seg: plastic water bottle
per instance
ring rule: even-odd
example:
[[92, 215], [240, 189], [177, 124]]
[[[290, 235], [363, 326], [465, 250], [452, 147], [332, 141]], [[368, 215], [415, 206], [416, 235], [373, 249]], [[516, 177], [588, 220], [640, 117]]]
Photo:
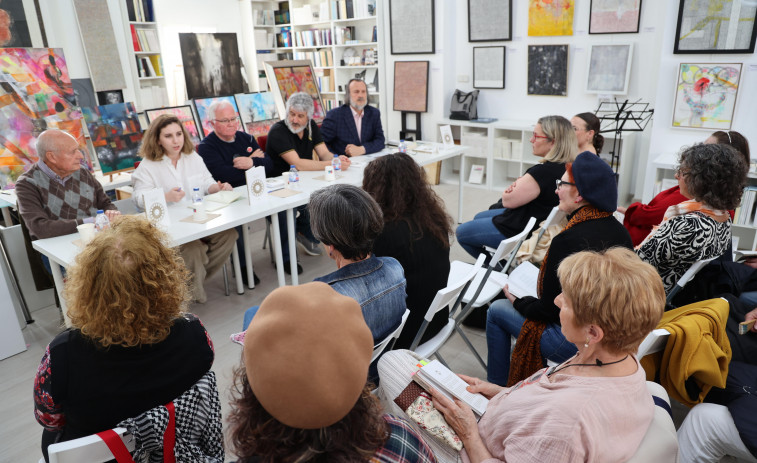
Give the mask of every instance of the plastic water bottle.
[[402, 153], [406, 154], [407, 152], [407, 145], [404, 139], [402, 139], [399, 144], [398, 149], [400, 153]]
[[110, 222], [107, 216], [104, 212], [104, 210], [98, 210], [96, 215], [95, 222], [95, 228], [96, 232], [103, 231], [110, 227]]
[[335, 176], [341, 172], [341, 161], [338, 155], [334, 154], [332, 161], [332, 165], [334, 172]]
[[203, 198], [198, 187], [194, 188], [193, 187], [192, 198], [192, 202], [193, 204], [204, 201], [203, 200]]
[[289, 172], [289, 189], [294, 190], [298, 190], [300, 189], [299, 182], [299, 174], [295, 166], [291, 164]]

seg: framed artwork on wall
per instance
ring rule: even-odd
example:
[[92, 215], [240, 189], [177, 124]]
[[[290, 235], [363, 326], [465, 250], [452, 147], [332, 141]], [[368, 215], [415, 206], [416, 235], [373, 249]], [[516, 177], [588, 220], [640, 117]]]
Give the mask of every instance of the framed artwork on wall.
[[391, 54], [435, 54], [434, 0], [389, 0], [389, 14], [390, 32]]
[[394, 91], [393, 110], [397, 111], [418, 112], [427, 112], [428, 92], [429, 61], [396, 61], [394, 69]]
[[640, 15], [642, 0], [591, 0], [590, 9], [589, 29], [588, 34], [638, 33], [640, 24]]
[[573, 26], [574, 8], [575, 0], [529, 0], [528, 31], [528, 36], [550, 36], [573, 35]]
[[676, 87], [672, 126], [676, 127], [719, 130], [730, 130], [732, 123], [742, 67], [742, 63], [680, 63]]
[[236, 33], [179, 33], [179, 41], [186, 84], [188, 99], [208, 98], [245, 92], [247, 87], [243, 80]]
[[285, 61], [265, 61], [265, 68], [268, 84], [272, 91], [278, 114], [285, 115], [285, 108], [286, 102], [293, 93], [304, 92], [312, 96], [314, 107], [313, 120], [320, 124], [325, 117], [325, 110], [319, 89], [315, 82], [314, 74], [310, 60], [289, 60]]
[[213, 102], [218, 101], [225, 101], [229, 103], [233, 106], [234, 110], [238, 115], [238, 110], [234, 96], [224, 96], [222, 97], [206, 98], [193, 100], [198, 119], [199, 119], [201, 133], [200, 136], [204, 137], [210, 134], [214, 130], [208, 118], [208, 109]]
[[155, 120], [159, 116], [165, 114], [170, 114], [176, 116], [189, 133], [192, 143], [196, 148], [199, 144], [201, 139], [198, 127], [192, 109], [190, 105], [179, 106], [155, 109], [149, 109], [145, 111], [145, 116], [147, 120], [148, 124]]
[[492, 88], [501, 89], [505, 88], [505, 61], [506, 51], [504, 46], [493, 46], [489, 47], [473, 47], [473, 88]]
[[[757, 2], [711, 0], [707, 1], [695, 0], [680, 0], [674, 47], [674, 53], [679, 54], [710, 53], [753, 53], [755, 49], [755, 40], [757, 32], [755, 25], [755, 19], [757, 12]], [[713, 8], [717, 4], [718, 8], [717, 13], [713, 13]]]
[[561, 45], [528, 45], [528, 64], [527, 95], [534, 95], [567, 96], [568, 56], [568, 44]]
[[586, 93], [615, 94], [627, 94], [632, 60], [633, 44], [611, 44], [607, 45], [591, 44], [588, 63]]
[[468, 0], [468, 28], [469, 42], [496, 41], [508, 41], [512, 39], [512, 0], [505, 2], [501, 0]]

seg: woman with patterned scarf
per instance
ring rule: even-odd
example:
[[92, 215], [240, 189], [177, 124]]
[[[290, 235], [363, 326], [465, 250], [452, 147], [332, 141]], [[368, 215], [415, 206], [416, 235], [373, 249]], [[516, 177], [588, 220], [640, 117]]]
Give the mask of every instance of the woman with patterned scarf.
[[[568, 214], [568, 222], [564, 229], [554, 238], [541, 265], [538, 280], [538, 298], [530, 297], [516, 298], [504, 287], [505, 299], [494, 301], [487, 313], [488, 381], [502, 386], [513, 384], [543, 367], [547, 359], [559, 362], [565, 361], [576, 353], [575, 345], [566, 340], [561, 330], [559, 315], [560, 311], [554, 300], [562, 291], [556, 270], [563, 259], [577, 252], [586, 250], [599, 251], [615, 246], [620, 246], [632, 249], [629, 233], [612, 215], [617, 206], [617, 185], [614, 172], [606, 163], [592, 152], [580, 153], [573, 164], [566, 164], [566, 172], [556, 184], [560, 210]], [[511, 367], [510, 356], [511, 336], [518, 336]]]
[[637, 247], [636, 251], [640, 258], [657, 268], [667, 293], [672, 289], [683, 274], [697, 261], [721, 256], [727, 251], [731, 242], [731, 218], [728, 212], [739, 204], [746, 181], [748, 166], [743, 155], [731, 146], [723, 144], [698, 144], [683, 150], [679, 157], [679, 165], [676, 175], [682, 195], [689, 200], [668, 208], [661, 224]]

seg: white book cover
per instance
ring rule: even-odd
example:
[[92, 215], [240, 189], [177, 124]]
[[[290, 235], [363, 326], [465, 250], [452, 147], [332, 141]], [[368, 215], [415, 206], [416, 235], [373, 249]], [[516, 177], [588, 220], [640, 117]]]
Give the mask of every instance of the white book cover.
[[539, 268], [529, 262], [524, 262], [513, 270], [508, 277], [507, 283], [509, 292], [518, 298], [521, 298], [527, 296], [537, 297], [537, 284], [539, 272]]
[[454, 147], [454, 141], [450, 125], [443, 125], [445, 126], [440, 126], [441, 138], [445, 148], [450, 148]]
[[481, 415], [485, 412], [489, 402], [487, 398], [480, 394], [474, 394], [467, 391], [468, 384], [437, 360], [433, 360], [419, 370], [415, 376], [419, 377], [421, 385], [424, 386], [423, 381], [447, 397], [451, 399], [451, 395], [462, 401], [471, 407], [476, 414]]
[[265, 168], [260, 166], [258, 167], [254, 167], [245, 171], [246, 180], [248, 197], [249, 204], [252, 205], [256, 202], [267, 198], [268, 194], [266, 183]]
[[475, 164], [471, 166], [471, 171], [469, 177], [469, 183], [476, 184], [483, 184], [483, 178], [485, 169], [485, 165], [479, 165]]
[[162, 189], [158, 188], [145, 192], [143, 195], [143, 200], [145, 207], [145, 213], [148, 220], [159, 228], [166, 229], [170, 226], [170, 219], [168, 215], [168, 211], [164, 193]]

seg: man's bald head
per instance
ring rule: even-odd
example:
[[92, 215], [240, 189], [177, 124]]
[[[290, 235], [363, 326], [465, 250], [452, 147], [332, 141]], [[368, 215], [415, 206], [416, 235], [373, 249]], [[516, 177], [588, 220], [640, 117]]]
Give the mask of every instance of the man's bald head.
[[78, 145], [75, 138], [66, 132], [58, 129], [48, 129], [41, 133], [37, 140], [36, 144], [37, 154], [41, 160], [46, 161], [47, 153], [61, 151], [72, 141]]

